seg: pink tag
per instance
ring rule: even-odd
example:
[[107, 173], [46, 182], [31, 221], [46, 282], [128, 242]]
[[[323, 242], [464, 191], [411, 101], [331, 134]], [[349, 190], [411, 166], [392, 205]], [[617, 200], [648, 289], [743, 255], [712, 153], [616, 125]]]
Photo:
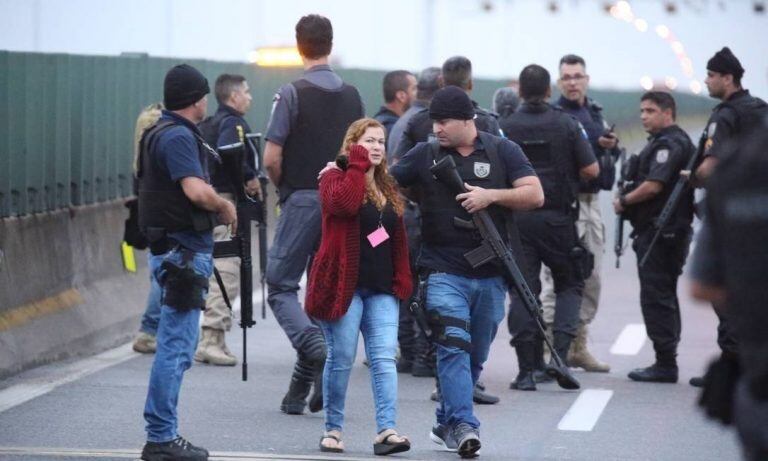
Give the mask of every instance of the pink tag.
[[375, 248], [383, 242], [389, 239], [389, 236], [384, 227], [380, 227], [368, 235], [367, 238], [371, 244]]

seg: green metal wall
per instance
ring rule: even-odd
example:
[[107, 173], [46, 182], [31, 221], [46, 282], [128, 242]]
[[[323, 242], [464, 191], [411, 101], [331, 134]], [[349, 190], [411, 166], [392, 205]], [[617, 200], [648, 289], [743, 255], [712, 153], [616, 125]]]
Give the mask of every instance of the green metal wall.
[[[163, 75], [170, 67], [181, 62], [187, 62], [201, 70], [212, 84], [218, 74], [224, 72], [244, 74], [252, 87], [253, 106], [246, 118], [255, 131], [265, 130], [274, 93], [281, 85], [301, 75], [299, 69], [265, 69], [237, 63], [126, 56], [118, 57], [24, 53], [0, 51], [0, 217], [16, 216], [105, 201], [130, 195], [134, 122], [140, 110], [148, 104], [162, 100]], [[345, 80], [359, 88], [370, 116], [377, 111], [381, 100], [381, 71], [342, 69], [340, 73]], [[636, 113], [639, 93], [596, 92], [597, 96], [605, 106], [607, 115], [620, 124], [633, 118]], [[479, 79], [472, 96], [483, 106], [489, 106], [492, 92], [505, 82]], [[677, 96], [682, 112], [705, 113], [713, 104], [702, 98]], [[209, 114], [215, 110], [215, 102], [211, 96]]]

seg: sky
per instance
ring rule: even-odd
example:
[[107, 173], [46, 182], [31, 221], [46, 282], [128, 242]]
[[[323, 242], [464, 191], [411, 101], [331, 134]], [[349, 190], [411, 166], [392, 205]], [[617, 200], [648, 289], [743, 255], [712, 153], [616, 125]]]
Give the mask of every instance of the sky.
[[[0, 0], [0, 50], [112, 55], [128, 52], [144, 52], [148, 55], [244, 62], [252, 49], [265, 46], [294, 45], [294, 25], [303, 14], [318, 13], [328, 16], [334, 25], [334, 64], [342, 67], [387, 70], [402, 68], [415, 71], [431, 65], [439, 65], [448, 57], [459, 54], [471, 58], [475, 77], [514, 78], [526, 64], [539, 63], [555, 73], [560, 56], [569, 52], [584, 56], [594, 88], [640, 90], [643, 77], [660, 83], [671, 77], [681, 90], [689, 90], [692, 81], [704, 82], [706, 61], [723, 46], [729, 46], [747, 70], [742, 83], [757, 96], [768, 97], [768, 13], [754, 14], [754, 0], [643, 0], [620, 2], [612, 17], [603, 7], [618, 2], [599, 0], [279, 0]], [[677, 6], [674, 15], [664, 11], [668, 2]], [[657, 33], [658, 25], [667, 27], [666, 40]], [[549, 7], [556, 3], [556, 13]]]

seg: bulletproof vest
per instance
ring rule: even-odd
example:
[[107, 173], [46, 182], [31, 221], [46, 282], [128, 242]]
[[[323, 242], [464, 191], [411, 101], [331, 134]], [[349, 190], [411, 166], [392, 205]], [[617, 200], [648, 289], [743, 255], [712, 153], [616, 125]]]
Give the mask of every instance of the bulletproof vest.
[[281, 181], [279, 185], [280, 201], [285, 201], [292, 192], [303, 189], [318, 189], [317, 175], [328, 162], [333, 160], [341, 147], [345, 133], [350, 124], [359, 118], [360, 106], [360, 97], [358, 91], [352, 86], [344, 84], [338, 91], [329, 91], [316, 86], [304, 79], [292, 83], [296, 90], [298, 101], [298, 114], [296, 122], [283, 148], [282, 172]]
[[768, 104], [761, 99], [750, 95], [745, 89], [745, 95], [721, 103], [717, 107], [728, 107], [734, 110], [737, 117], [735, 129], [737, 134], [747, 134], [756, 129], [760, 129], [765, 127], [764, 121], [768, 115]]
[[[206, 117], [203, 121], [198, 124], [198, 128], [202, 135], [202, 137], [209, 146], [216, 148], [222, 122], [228, 117], [233, 116], [225, 111], [218, 110], [213, 116]], [[211, 178], [211, 183], [218, 192], [233, 192], [234, 189], [225, 173], [218, 162], [209, 162], [209, 170]]]
[[[676, 171], [684, 169], [689, 159], [694, 153], [696, 148], [693, 144], [685, 131], [675, 125], [660, 135], [653, 138], [637, 157], [637, 170], [634, 184], [635, 188], [645, 181], [650, 171], [651, 163], [654, 158], [654, 152], [663, 146], [676, 146], [685, 154]], [[628, 216], [636, 229], [642, 229], [652, 224], [663, 208], [667, 201], [678, 178], [678, 174], [671, 178], [669, 183], [665, 184], [661, 192], [653, 198], [630, 207], [632, 211]], [[669, 227], [673, 227], [683, 225], [687, 226], [693, 219], [693, 188], [687, 188], [684, 192], [676, 209], [674, 218], [670, 220]]]
[[570, 116], [551, 106], [524, 105], [520, 109], [504, 120], [503, 130], [509, 138], [520, 146], [528, 158], [540, 179], [544, 193], [545, 201], [542, 209], [558, 210], [568, 212], [572, 210], [578, 194], [578, 173], [573, 155], [573, 130], [570, 124], [575, 123]]
[[[157, 143], [165, 130], [180, 124], [169, 120], [162, 120], [145, 131], [140, 141], [139, 168], [137, 174], [139, 185], [138, 189], [139, 205], [139, 227], [145, 235], [158, 234], [154, 232], [147, 232], [148, 228], [163, 229], [165, 233], [170, 233], [188, 230], [203, 232], [213, 229], [216, 223], [216, 218], [215, 214], [196, 207], [187, 197], [184, 193], [180, 183], [171, 179], [166, 167], [157, 161], [156, 152]], [[198, 156], [205, 172], [207, 166], [207, 150], [202, 148], [202, 142], [198, 138]]]
[[[441, 246], [448, 246], [471, 249], [480, 244], [481, 238], [477, 231], [457, 227], [454, 222], [454, 216], [467, 221], [473, 220], [471, 216], [456, 200], [456, 193], [434, 178], [422, 186], [420, 207], [421, 213], [421, 234], [423, 243]], [[504, 163], [498, 155], [498, 145], [505, 140], [484, 132], [477, 132], [484, 149], [466, 158], [454, 152], [447, 152], [440, 148], [437, 141], [430, 141], [430, 155], [434, 163], [438, 162], [446, 155], [451, 155], [456, 163], [456, 170], [465, 183], [488, 189], [505, 189], [510, 187]], [[500, 206], [492, 205], [488, 210], [499, 232], [506, 240], [513, 227], [512, 212]]]

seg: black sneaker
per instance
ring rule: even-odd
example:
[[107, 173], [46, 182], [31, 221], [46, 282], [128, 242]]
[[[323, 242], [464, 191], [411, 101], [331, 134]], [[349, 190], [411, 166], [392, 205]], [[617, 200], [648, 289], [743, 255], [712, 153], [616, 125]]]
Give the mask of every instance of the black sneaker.
[[698, 376], [699, 377], [694, 377], [690, 378], [689, 383], [691, 386], [695, 387], [700, 388], [704, 387], [705, 382], [704, 381], [704, 377]]
[[466, 423], [459, 423], [454, 427], [452, 435], [454, 440], [456, 441], [457, 451], [461, 458], [473, 458], [477, 456], [481, 446], [478, 430]]
[[439, 423], [434, 425], [429, 435], [431, 441], [441, 446], [445, 450], [451, 452], [457, 452], [457, 446], [455, 441], [452, 436], [448, 426]]
[[168, 442], [153, 442], [147, 441], [142, 451], [141, 459], [147, 461], [173, 461], [177, 460], [182, 461], [207, 461], [209, 453], [206, 449], [192, 445], [189, 441], [180, 436], [175, 439]]

